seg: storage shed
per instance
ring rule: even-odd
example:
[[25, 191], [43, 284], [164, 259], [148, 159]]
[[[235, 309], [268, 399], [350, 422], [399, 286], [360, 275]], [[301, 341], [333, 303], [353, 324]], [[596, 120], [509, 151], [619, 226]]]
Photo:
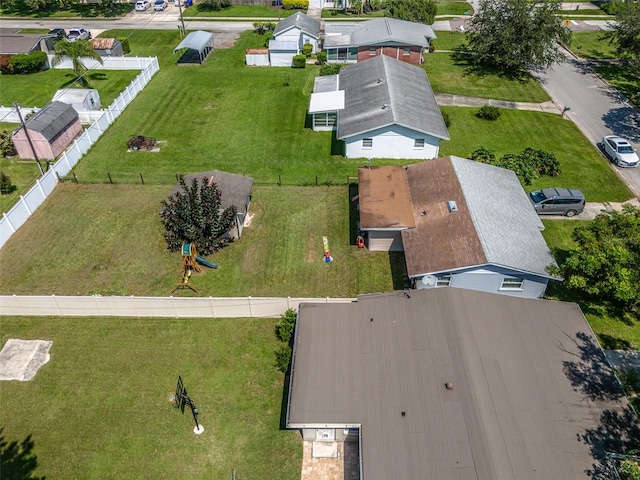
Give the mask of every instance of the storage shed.
[[280, 66], [291, 67], [293, 64], [293, 57], [299, 52], [298, 47], [296, 42], [290, 41], [285, 41], [269, 40], [269, 57], [271, 66]]
[[213, 37], [213, 33], [199, 30], [187, 35], [174, 50], [174, 54], [179, 53], [180, 57], [177, 61], [178, 64], [202, 64], [213, 49], [214, 48]]
[[93, 38], [92, 41], [92, 48], [101, 56], [107, 57], [114, 56], [124, 56], [124, 50], [121, 41], [115, 38]]
[[62, 102], [72, 106], [76, 111], [91, 110], [99, 110], [101, 106], [99, 94], [97, 90], [93, 89], [61, 89], [56, 92], [52, 100]]
[[35, 159], [34, 149], [38, 159], [54, 159], [64, 151], [83, 130], [76, 110], [70, 105], [57, 101], [52, 101], [25, 122], [27, 131], [21, 126], [13, 132], [12, 137], [14, 144], [20, 158], [25, 159]]
[[262, 48], [258, 49], [245, 49], [245, 59], [246, 65], [251, 66], [269, 66], [269, 52], [267, 48]]

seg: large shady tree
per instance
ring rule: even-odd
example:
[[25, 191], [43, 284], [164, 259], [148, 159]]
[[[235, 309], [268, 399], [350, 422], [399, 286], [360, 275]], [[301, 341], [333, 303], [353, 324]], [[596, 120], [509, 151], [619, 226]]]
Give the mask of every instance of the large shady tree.
[[66, 59], [70, 59], [72, 63], [72, 67], [76, 76], [84, 85], [88, 85], [86, 74], [88, 70], [81, 59], [92, 59], [98, 61], [102, 66], [103, 62], [101, 57], [93, 48], [90, 40], [79, 40], [71, 42], [63, 39], [55, 43], [54, 47], [55, 51], [55, 55], [52, 61], [53, 66], [58, 65]]
[[610, 29], [603, 35], [616, 49], [617, 54], [630, 60], [630, 64], [636, 73], [640, 76], [640, 2], [636, 1], [618, 1], [615, 2], [616, 22], [609, 25]]
[[545, 0], [533, 2], [526, 0], [481, 0], [479, 11], [469, 21], [467, 36], [469, 47], [474, 54], [469, 58], [473, 63], [489, 65], [509, 74], [521, 72], [525, 67], [544, 68], [562, 60], [563, 56], [560, 50], [560, 44], [569, 46], [571, 39], [571, 32], [563, 23], [561, 18], [554, 15], [555, 11], [560, 10], [560, 3], [553, 0]]

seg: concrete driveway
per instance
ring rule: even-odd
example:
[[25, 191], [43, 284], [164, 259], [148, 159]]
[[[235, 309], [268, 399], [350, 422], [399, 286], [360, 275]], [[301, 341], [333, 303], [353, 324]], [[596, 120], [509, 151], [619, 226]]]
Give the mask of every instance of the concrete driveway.
[[542, 219], [567, 220], [593, 220], [599, 213], [610, 211], [621, 211], [624, 204], [631, 204], [640, 209], [640, 200], [637, 198], [632, 198], [630, 201], [618, 203], [614, 202], [597, 203], [595, 202], [586, 202], [585, 208], [581, 214], [571, 217], [555, 215], [543, 215], [539, 217]]

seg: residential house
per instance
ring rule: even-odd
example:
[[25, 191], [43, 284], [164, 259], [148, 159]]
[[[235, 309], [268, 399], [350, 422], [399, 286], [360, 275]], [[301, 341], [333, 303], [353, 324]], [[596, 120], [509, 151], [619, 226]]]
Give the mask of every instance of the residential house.
[[[190, 186], [195, 179], [200, 186], [203, 178], [207, 178], [211, 182], [215, 182], [221, 193], [221, 211], [231, 206], [235, 206], [237, 211], [235, 225], [233, 229], [229, 234], [232, 238], [237, 239], [241, 236], [251, 201], [251, 193], [254, 179], [246, 176], [215, 170], [183, 176], [187, 186]], [[170, 195], [174, 195], [179, 192], [183, 193], [183, 189], [178, 181]]]
[[124, 50], [121, 41], [115, 38], [94, 38], [91, 40], [93, 49], [101, 56], [105, 57], [118, 56], [124, 56]]
[[312, 47], [312, 53], [316, 53], [319, 49], [318, 46], [320, 35], [321, 22], [317, 19], [300, 12], [294, 14], [283, 19], [278, 22], [274, 31], [274, 40], [278, 42], [293, 42], [297, 47], [297, 52], [302, 50], [305, 44], [310, 44]]
[[365, 233], [368, 248], [373, 251], [404, 251], [407, 273], [413, 287], [419, 289], [449, 286], [522, 297], [539, 298], [544, 295], [548, 281], [556, 277], [547, 272], [547, 267], [556, 263], [541, 233], [544, 227], [513, 171], [452, 156], [405, 166], [387, 166], [358, 169], [360, 228]]
[[401, 61], [412, 64], [420, 64], [424, 62], [423, 53], [428, 52], [431, 42], [436, 36], [431, 26], [397, 19], [384, 17], [353, 24], [326, 24], [323, 45], [323, 49], [327, 54], [327, 62], [332, 63], [351, 63], [360, 62], [381, 55], [386, 55]]
[[303, 442], [302, 479], [312, 478], [315, 470], [339, 472], [333, 478], [376, 480], [546, 480], [555, 479], [572, 480], [594, 478], [593, 471], [604, 473], [596, 478], [615, 478], [609, 468], [606, 452], [621, 453], [622, 448], [640, 437], [639, 423], [580, 308], [573, 303], [509, 297], [468, 290], [450, 288], [358, 296], [352, 304], [301, 304], [297, 315], [285, 426], [301, 431]]
[[345, 143], [345, 156], [349, 158], [391, 158], [426, 159], [438, 157], [440, 140], [449, 140], [448, 131], [425, 72], [422, 68], [399, 61], [387, 56], [379, 56], [369, 61], [347, 66], [335, 77], [318, 77], [310, 102], [309, 112], [313, 117], [313, 128], [319, 130], [337, 127], [337, 138]]
[[23, 159], [56, 159], [83, 131], [77, 111], [70, 105], [57, 101], [53, 101], [25, 121], [26, 132], [24, 127], [20, 126], [12, 134], [12, 138], [19, 157]]
[[0, 55], [5, 55], [28, 54], [37, 51], [41, 51], [49, 53], [54, 51], [54, 44], [58, 39], [57, 35], [51, 34], [20, 34], [19, 30], [7, 28], [0, 28]]

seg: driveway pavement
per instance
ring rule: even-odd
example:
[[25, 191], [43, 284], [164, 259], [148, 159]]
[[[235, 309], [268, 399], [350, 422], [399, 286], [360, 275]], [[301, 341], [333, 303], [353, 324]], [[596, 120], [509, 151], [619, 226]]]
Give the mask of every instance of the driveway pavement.
[[584, 211], [580, 214], [573, 217], [569, 217], [556, 215], [544, 215], [540, 217], [544, 219], [567, 220], [593, 220], [599, 213], [610, 211], [621, 211], [624, 204], [631, 204], [640, 209], [640, 200], [637, 198], [633, 198], [626, 202], [606, 202], [602, 203], [590, 202], [586, 202]]

